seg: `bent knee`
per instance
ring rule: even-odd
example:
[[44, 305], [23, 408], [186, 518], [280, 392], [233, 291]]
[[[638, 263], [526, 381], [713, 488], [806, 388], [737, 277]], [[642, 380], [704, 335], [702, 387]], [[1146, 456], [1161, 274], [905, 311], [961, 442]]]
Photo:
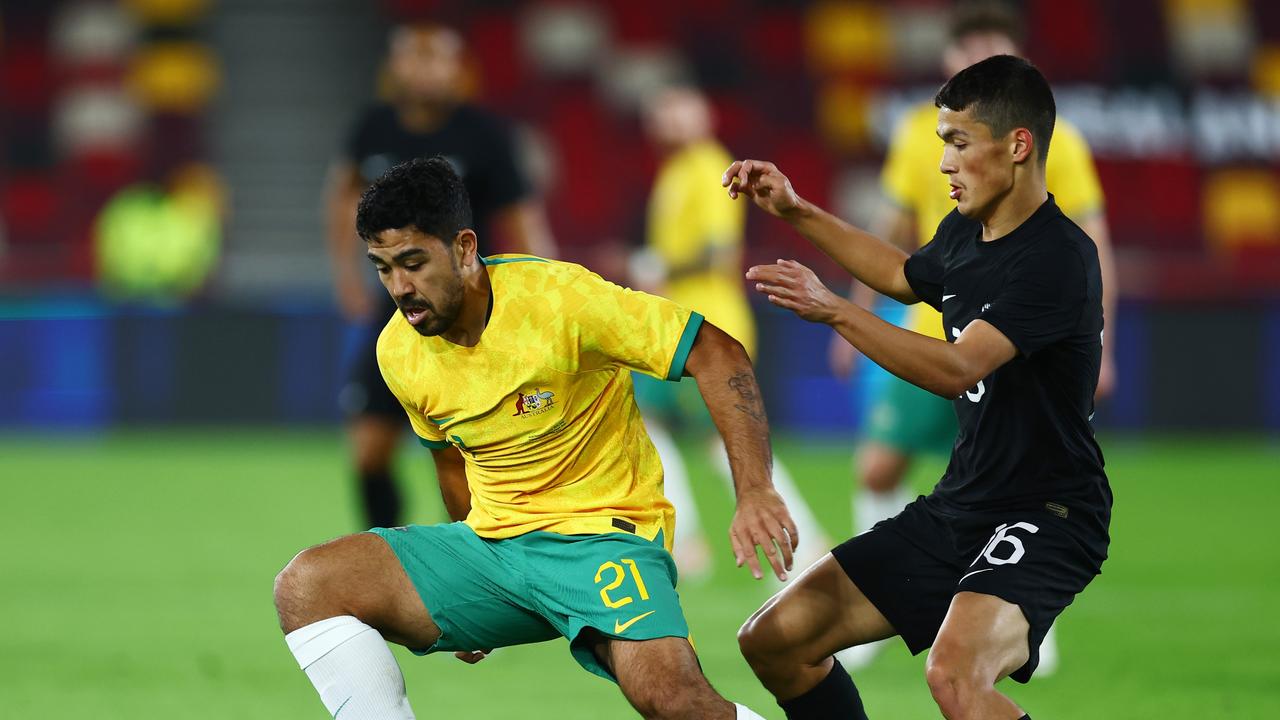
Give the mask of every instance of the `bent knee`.
[[973, 662], [967, 662], [953, 653], [949, 653], [944, 649], [942, 653], [931, 652], [926, 665], [926, 682], [935, 701], [948, 717], [955, 717], [954, 710], [970, 706], [973, 698], [994, 688], [994, 681], [979, 671]]
[[715, 705], [728, 705], [708, 685], [704, 693], [690, 687], [674, 688], [670, 686], [660, 687], [656, 686], [639, 697], [630, 698], [633, 707], [645, 720], [692, 720], [696, 718], [703, 718], [714, 712]]
[[359, 615], [355, 607], [357, 598], [349, 592], [351, 584], [345, 581], [366, 554], [366, 543], [383, 543], [377, 536], [357, 534], [308, 548], [300, 552], [276, 575], [273, 595], [282, 628], [287, 632], [319, 619], [341, 614]]

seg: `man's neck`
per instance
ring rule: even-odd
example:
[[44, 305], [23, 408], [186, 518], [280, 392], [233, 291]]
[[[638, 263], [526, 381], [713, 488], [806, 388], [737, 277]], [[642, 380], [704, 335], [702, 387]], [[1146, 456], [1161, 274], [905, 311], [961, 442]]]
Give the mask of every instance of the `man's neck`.
[[1047, 199], [1047, 189], [1042, 175], [1029, 178], [1027, 182], [1020, 183], [1015, 182], [1009, 193], [994, 207], [990, 215], [983, 221], [982, 240], [986, 242], [1004, 237], [1015, 230], [1034, 214]]
[[491, 306], [492, 288], [488, 272], [484, 265], [477, 263], [474, 270], [464, 277], [463, 299], [461, 312], [453, 325], [440, 336], [445, 340], [460, 346], [473, 347], [479, 342], [489, 320], [489, 310]]

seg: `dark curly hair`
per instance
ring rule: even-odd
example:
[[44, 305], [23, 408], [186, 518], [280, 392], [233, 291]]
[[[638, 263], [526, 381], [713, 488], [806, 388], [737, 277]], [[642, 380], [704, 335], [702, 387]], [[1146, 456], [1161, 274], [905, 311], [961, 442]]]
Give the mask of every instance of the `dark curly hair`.
[[447, 159], [439, 156], [409, 160], [394, 166], [373, 182], [363, 193], [357, 210], [356, 231], [367, 243], [384, 230], [412, 227], [449, 245], [460, 230], [472, 227], [472, 214], [466, 187]]
[[993, 137], [999, 138], [1020, 127], [1028, 129], [1033, 136], [1038, 158], [1043, 163], [1046, 159], [1056, 118], [1056, 105], [1048, 81], [1032, 64], [1023, 59], [1008, 55], [997, 55], [975, 64], [956, 74], [937, 93], [934, 100], [935, 106], [961, 112], [971, 107], [973, 118], [989, 127]]

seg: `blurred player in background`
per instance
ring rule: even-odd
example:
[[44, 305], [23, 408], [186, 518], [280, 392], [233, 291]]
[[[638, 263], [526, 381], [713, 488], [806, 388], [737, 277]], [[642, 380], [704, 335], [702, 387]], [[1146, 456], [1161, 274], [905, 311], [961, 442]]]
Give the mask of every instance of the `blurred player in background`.
[[[878, 522], [897, 514], [914, 496], [904, 481], [914, 456], [924, 453], [946, 458], [956, 438], [956, 417], [949, 402], [891, 375], [874, 385], [863, 439], [854, 456], [861, 489], [854, 500], [855, 533], [868, 530]], [[882, 172], [882, 187], [888, 201], [874, 229], [875, 234], [910, 252], [929, 242], [942, 218], [955, 207], [948, 197], [947, 177], [937, 171], [942, 146], [936, 135], [937, 109], [928, 100], [908, 112], [895, 131]], [[1062, 211], [1076, 222], [1096, 243], [1103, 273], [1106, 334], [1097, 392], [1100, 398], [1110, 393], [1115, 381], [1114, 347], [1116, 286], [1109, 233], [1104, 214], [1104, 198], [1088, 146], [1077, 129], [1059, 117], [1047, 165], [1047, 184]], [[980, 61], [997, 54], [1020, 55], [1021, 25], [1013, 10], [999, 2], [976, 2], [960, 6], [950, 20], [949, 42], [943, 53], [943, 70], [948, 78]], [[923, 302], [907, 308], [905, 327], [934, 338], [943, 338], [941, 314]], [[830, 350], [833, 369], [840, 377], [851, 372], [858, 350], [837, 334], [833, 334]], [[882, 644], [867, 644], [842, 652], [839, 659], [848, 667], [860, 667], [872, 659]], [[1041, 650], [1041, 675], [1048, 675], [1057, 668], [1056, 641], [1051, 633]], [[876, 292], [854, 281], [851, 300], [870, 309]]]
[[580, 266], [526, 255], [479, 256], [465, 189], [448, 162], [436, 157], [400, 164], [372, 184], [359, 203], [357, 227], [397, 312], [386, 323], [377, 344], [378, 363], [422, 443], [431, 449], [451, 523], [374, 529], [303, 551], [279, 574], [274, 597], [287, 643], [333, 717], [349, 720], [412, 719], [403, 676], [386, 640], [420, 653], [448, 651], [473, 664], [497, 647], [567, 638], [572, 655], [586, 670], [614, 681], [643, 718], [759, 720], [761, 716], [721, 698], [702, 674], [675, 588], [676, 572], [667, 544], [674, 531], [674, 510], [662, 494], [662, 464], [647, 436], [632, 393], [632, 371], [672, 380], [693, 376], [728, 448], [738, 503], [729, 529], [737, 559], [761, 579], [757, 547], [764, 549], [775, 575], [784, 580], [800, 536], [771, 480], [768, 422], [749, 358], [738, 342], [693, 311], [662, 298], [619, 287]]
[[334, 268], [338, 304], [345, 317], [361, 327], [340, 401], [347, 418], [360, 494], [368, 525], [388, 527], [402, 523], [403, 503], [392, 469], [395, 450], [406, 428], [404, 413], [379, 374], [374, 351], [377, 335], [396, 308], [390, 298], [370, 280], [363, 246], [355, 232], [356, 207], [363, 188], [393, 165], [417, 157], [444, 155], [462, 176], [474, 206], [479, 238], [491, 238], [490, 225], [512, 249], [554, 258], [555, 250], [540, 203], [534, 197], [518, 158], [515, 139], [504, 121], [464, 100], [464, 43], [458, 32], [440, 25], [399, 25], [391, 32], [387, 67], [390, 90], [389, 102], [372, 105], [360, 114], [329, 177], [327, 197], [328, 245]]
[[931, 695], [948, 720], [1029, 720], [1027, 713], [994, 686], [1007, 676], [1025, 684], [1037, 669], [1039, 648], [1054, 620], [1099, 573], [1108, 553], [1112, 495], [1091, 423], [1102, 355], [1102, 279], [1096, 244], [1062, 212], [1046, 188], [1045, 168], [1057, 109], [1048, 81], [1023, 59], [1000, 54], [964, 69], [938, 90], [936, 133], [944, 142], [938, 170], [947, 177], [949, 199], [955, 203], [928, 244], [910, 255], [802, 200], [774, 164], [750, 160], [731, 164], [722, 183], [787, 223], [862, 282], [905, 305], [925, 301], [944, 315], [944, 340], [894, 326], [829, 291], [810, 269], [791, 261], [750, 269], [746, 275], [769, 300], [806, 320], [828, 324], [873, 361], [897, 376], [952, 402], [960, 427], [946, 471], [932, 490], [891, 518], [848, 540], [778, 593], [745, 623], [739, 635], [744, 656], [792, 720], [868, 717], [853, 681], [832, 652], [899, 635], [913, 654], [929, 649], [926, 676]]
[[[751, 357], [755, 356], [756, 328], [742, 278], [742, 263], [745, 208], [726, 197], [714, 181], [733, 158], [713, 136], [713, 115], [706, 97], [690, 87], [672, 87], [655, 94], [645, 107], [644, 128], [663, 157], [648, 203], [646, 246], [632, 257], [631, 274], [633, 286], [668, 298], [699, 313], [741, 343]], [[665, 493], [679, 512], [680, 533], [676, 536], [674, 554], [683, 579], [705, 578], [711, 569], [711, 556], [690, 485], [686, 466], [668, 427], [708, 439], [712, 465], [727, 482], [732, 482], [724, 447], [716, 434], [694, 380], [668, 384], [638, 373], [634, 377], [637, 399], [644, 413], [646, 427], [662, 459], [665, 472]], [[803, 568], [826, 552], [830, 544], [780, 459], [774, 458], [774, 485], [783, 497], [807, 543], [797, 561]]]

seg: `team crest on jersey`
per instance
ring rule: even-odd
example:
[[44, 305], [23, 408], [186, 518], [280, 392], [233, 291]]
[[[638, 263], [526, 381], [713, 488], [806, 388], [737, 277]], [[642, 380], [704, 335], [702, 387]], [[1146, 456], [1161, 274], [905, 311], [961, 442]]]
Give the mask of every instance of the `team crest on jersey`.
[[554, 406], [555, 402], [555, 394], [550, 391], [543, 391], [539, 388], [535, 387], [531, 393], [517, 392], [514, 416], [522, 416], [542, 414]]

